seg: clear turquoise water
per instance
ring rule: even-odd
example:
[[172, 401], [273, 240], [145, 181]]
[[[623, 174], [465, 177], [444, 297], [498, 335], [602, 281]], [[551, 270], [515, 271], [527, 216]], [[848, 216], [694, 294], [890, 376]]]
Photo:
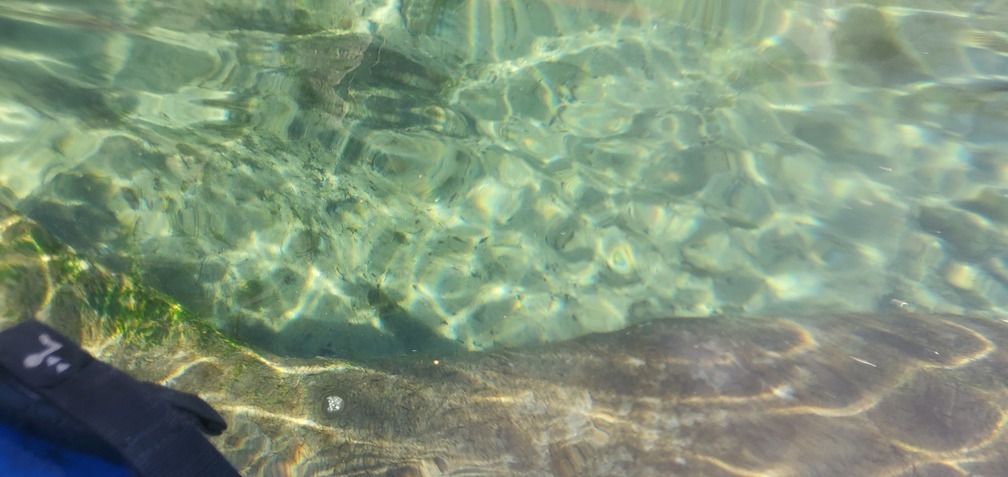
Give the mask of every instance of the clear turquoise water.
[[468, 0], [368, 2], [99, 2], [49, 3], [0, 1], [0, 181], [19, 208], [84, 253], [143, 276], [231, 334], [284, 354], [360, 356], [420, 350], [469, 349], [558, 340], [663, 316], [756, 315], [897, 308], [1004, 316], [1008, 289], [1008, 1], [568, 0]]

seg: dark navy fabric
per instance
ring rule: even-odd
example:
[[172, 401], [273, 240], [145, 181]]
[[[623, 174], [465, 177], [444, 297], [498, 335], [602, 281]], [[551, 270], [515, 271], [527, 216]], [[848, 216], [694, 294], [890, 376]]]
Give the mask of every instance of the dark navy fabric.
[[[71, 341], [39, 322], [26, 321], [0, 333], [0, 422], [20, 431], [28, 431], [52, 444], [66, 449], [100, 455], [110, 462], [122, 462], [139, 477], [237, 477], [238, 473], [202, 434], [218, 435], [227, 427], [224, 419], [206, 403], [196, 396], [135, 380], [126, 374], [92, 357]], [[23, 450], [11, 462], [33, 462], [41, 468], [39, 460], [48, 454]], [[55, 458], [63, 454], [50, 454]]]
[[0, 425], [0, 476], [11, 477], [132, 477], [132, 473], [126, 467], [111, 463], [92, 455], [75, 451], [32, 436], [5, 425]]

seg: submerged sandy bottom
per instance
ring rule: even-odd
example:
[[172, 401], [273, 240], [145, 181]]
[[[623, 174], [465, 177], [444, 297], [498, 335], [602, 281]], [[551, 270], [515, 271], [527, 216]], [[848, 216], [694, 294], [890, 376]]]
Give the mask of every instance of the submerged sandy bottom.
[[450, 12], [445, 2], [359, 5], [295, 20], [259, 11], [231, 18], [224, 2], [205, 8], [214, 20], [194, 21], [202, 11], [122, 11], [120, 19], [70, 23], [33, 13], [0, 11], [0, 18], [31, 35], [64, 34], [66, 42], [4, 41], [0, 91], [0, 178], [24, 211], [80, 250], [139, 273], [234, 335], [259, 341], [277, 351], [335, 355], [411, 351], [401, 316], [467, 348], [558, 340], [661, 316], [872, 311], [895, 306], [930, 312], [1003, 313], [1008, 300], [1007, 81], [1004, 2], [934, 2], [875, 7], [849, 2], [462, 2]]

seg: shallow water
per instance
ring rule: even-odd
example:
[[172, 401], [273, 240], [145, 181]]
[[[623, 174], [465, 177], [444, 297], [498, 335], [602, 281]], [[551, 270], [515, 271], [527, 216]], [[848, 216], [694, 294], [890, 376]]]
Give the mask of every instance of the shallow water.
[[0, 182], [21, 210], [80, 251], [145, 278], [230, 334], [282, 355], [360, 357], [415, 351], [433, 353], [560, 340], [663, 316], [806, 314], [893, 309], [1003, 316], [1008, 299], [1008, 35], [1008, 1], [902, 1], [405, 0], [396, 2], [192, 2], [77, 2], [71, 5], [0, 1]]

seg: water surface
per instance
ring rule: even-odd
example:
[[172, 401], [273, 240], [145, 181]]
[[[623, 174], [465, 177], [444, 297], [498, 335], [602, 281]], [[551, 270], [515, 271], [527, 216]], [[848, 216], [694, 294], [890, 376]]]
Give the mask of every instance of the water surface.
[[893, 309], [1003, 316], [1008, 299], [1008, 43], [1008, 1], [658, 0], [360, 0], [351, 2], [74, 2], [74, 4], [0, 1], [0, 182], [20, 210], [81, 251], [119, 270], [137, 273], [231, 335], [282, 354], [361, 357], [418, 350], [434, 353], [561, 340], [664, 316], [807, 314]]

